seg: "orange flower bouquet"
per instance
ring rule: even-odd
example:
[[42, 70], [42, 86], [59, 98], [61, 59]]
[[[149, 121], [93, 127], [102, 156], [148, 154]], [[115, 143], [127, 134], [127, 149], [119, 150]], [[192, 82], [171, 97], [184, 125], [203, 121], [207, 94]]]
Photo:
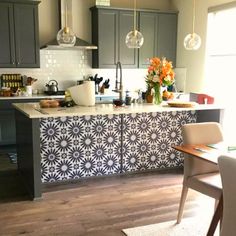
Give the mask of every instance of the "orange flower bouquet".
[[174, 80], [175, 74], [173, 70], [172, 62], [168, 61], [164, 58], [161, 59], [157, 57], [155, 57], [150, 59], [150, 64], [148, 68], [148, 73], [146, 77], [146, 80], [148, 91], [154, 90], [154, 100], [155, 104], [159, 104], [162, 102], [161, 87], [162, 86], [169, 86], [173, 84]]

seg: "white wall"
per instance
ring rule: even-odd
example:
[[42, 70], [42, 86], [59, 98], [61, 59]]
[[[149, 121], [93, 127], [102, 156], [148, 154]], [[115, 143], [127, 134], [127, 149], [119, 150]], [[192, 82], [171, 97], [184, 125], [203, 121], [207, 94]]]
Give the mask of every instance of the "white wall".
[[59, 20], [58, 9], [58, 0], [41, 0], [41, 2], [39, 5], [39, 36], [40, 46], [44, 45], [50, 41], [54, 39], [58, 31], [59, 27], [59, 23], [58, 18]]
[[174, 9], [179, 11], [178, 24], [178, 31], [177, 54], [177, 67], [186, 67], [187, 69], [186, 92], [208, 92], [203, 89], [204, 81], [204, 70], [206, 42], [207, 24], [207, 20], [208, 8], [214, 6], [230, 2], [233, 0], [196, 0], [196, 11], [195, 28], [195, 32], [201, 36], [202, 42], [201, 48], [197, 51], [188, 51], [184, 49], [183, 42], [185, 36], [192, 31], [192, 0], [172, 0], [172, 6]]

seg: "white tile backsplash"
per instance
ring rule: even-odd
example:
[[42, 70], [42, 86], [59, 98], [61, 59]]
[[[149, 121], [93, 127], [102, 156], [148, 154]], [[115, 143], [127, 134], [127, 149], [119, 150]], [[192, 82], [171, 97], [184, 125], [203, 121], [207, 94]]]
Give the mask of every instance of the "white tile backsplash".
[[[75, 85], [77, 80], [81, 80], [88, 77], [90, 75], [94, 76], [97, 72], [98, 77], [103, 77], [103, 81], [109, 78], [111, 84], [110, 88], [111, 90], [115, 88], [115, 76], [116, 74], [115, 69], [91, 69], [91, 52], [84, 50], [40, 50], [40, 68], [31, 69], [19, 68], [12, 69], [10, 68], [0, 68], [0, 74], [7, 73], [18, 73], [33, 77], [39, 80], [33, 84], [33, 89], [45, 90], [44, 89], [45, 84], [52, 79], [58, 81], [59, 90], [64, 90], [71, 86]], [[124, 86], [124, 90], [128, 90], [133, 91], [140, 89], [145, 90], [146, 88], [145, 81], [146, 69], [123, 69], [122, 72], [123, 82]]]

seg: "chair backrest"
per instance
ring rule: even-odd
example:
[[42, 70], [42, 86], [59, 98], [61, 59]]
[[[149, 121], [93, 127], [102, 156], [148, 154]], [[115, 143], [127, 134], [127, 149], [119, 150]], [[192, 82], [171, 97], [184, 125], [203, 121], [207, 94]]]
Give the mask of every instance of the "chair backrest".
[[184, 125], [182, 129], [183, 138], [183, 142], [186, 144], [210, 144], [217, 143], [223, 141], [223, 135], [221, 127], [219, 123], [215, 122], [205, 122], [201, 123], [192, 123]]
[[[212, 144], [224, 141], [223, 134], [220, 124], [216, 122], [204, 122], [202, 123], [191, 123], [183, 125], [182, 128], [183, 143], [186, 144]], [[218, 166], [210, 163], [208, 164], [207, 165], [204, 161], [194, 158], [189, 157], [186, 153], [184, 161], [184, 177], [187, 178], [188, 176], [192, 176], [198, 174], [202, 174], [207, 173], [214, 172], [218, 171]]]
[[232, 236], [236, 235], [236, 186], [235, 182], [236, 178], [236, 157], [232, 157], [224, 155], [223, 155], [218, 158], [218, 160], [219, 168], [221, 176], [222, 181], [223, 193], [223, 217], [221, 231], [221, 236]]

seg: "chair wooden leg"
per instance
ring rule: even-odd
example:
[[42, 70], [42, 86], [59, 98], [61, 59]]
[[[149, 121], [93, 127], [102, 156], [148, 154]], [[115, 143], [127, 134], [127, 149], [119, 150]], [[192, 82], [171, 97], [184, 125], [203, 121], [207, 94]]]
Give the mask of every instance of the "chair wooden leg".
[[218, 199], [217, 199], [215, 199], [214, 209], [215, 211], [218, 205], [219, 201]]
[[207, 233], [207, 236], [213, 236], [215, 232], [215, 230], [219, 221], [221, 220], [223, 212], [223, 197], [222, 195], [219, 201], [218, 205], [213, 216], [210, 226]]
[[187, 187], [183, 185], [181, 196], [179, 207], [177, 219], [177, 221], [178, 225], [181, 221], [183, 213], [184, 206], [186, 199], [188, 191], [188, 187]]

